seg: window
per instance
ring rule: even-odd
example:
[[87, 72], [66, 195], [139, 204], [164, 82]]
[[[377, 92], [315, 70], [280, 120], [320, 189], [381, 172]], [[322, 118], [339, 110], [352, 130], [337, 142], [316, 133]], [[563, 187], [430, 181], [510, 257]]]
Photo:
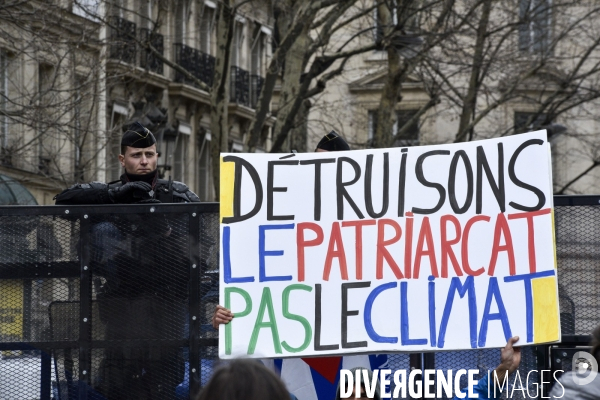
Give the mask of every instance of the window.
[[394, 145], [397, 146], [419, 146], [419, 136], [420, 132], [419, 127], [419, 123], [418, 119], [413, 122], [409, 125], [405, 131], [401, 136], [397, 135], [400, 130], [417, 114], [418, 110], [403, 110], [401, 111], [397, 111], [396, 118], [397, 116], [397, 121], [394, 130], [394, 135], [396, 138]]
[[215, 9], [209, 2], [205, 2], [200, 19], [199, 30], [199, 34], [200, 50], [206, 54], [211, 54], [212, 44], [212, 33], [215, 21], [215, 15], [216, 17]]
[[551, 0], [519, 0], [519, 51], [527, 53], [538, 54], [548, 52], [550, 44], [551, 28]]
[[98, 16], [99, 4], [101, 0], [78, 0], [73, 3], [73, 13], [80, 16], [88, 19], [98, 21], [99, 23]]
[[116, 17], [123, 18], [124, 12], [124, 4], [125, 0], [113, 0], [112, 5], [112, 15]]
[[522, 133], [529, 132], [537, 130], [542, 129], [542, 126], [550, 124], [547, 120], [548, 115], [543, 113], [519, 112], [514, 112], [514, 125], [515, 133]]
[[8, 108], [8, 56], [6, 52], [0, 49], [0, 144], [2, 148], [6, 148], [8, 145], [8, 114], [7, 116]]
[[96, 140], [90, 140], [92, 131], [95, 124], [93, 109], [94, 109], [94, 95], [95, 91], [91, 83], [86, 76], [76, 75], [74, 82], [74, 94], [73, 127], [74, 157], [74, 170], [75, 174], [74, 179], [81, 182], [86, 180], [84, 173], [85, 154], [81, 154]]
[[177, 3], [175, 17], [175, 43], [179, 43], [186, 44], [187, 34], [188, 4], [187, 0], [179, 0]]
[[211, 139], [211, 133], [207, 131], [201, 141], [199, 152], [198, 187], [198, 195], [202, 201], [213, 201], [212, 190], [211, 161], [210, 153]]
[[[400, 110], [396, 112], [396, 123], [394, 124], [392, 133], [395, 138], [393, 146], [397, 147], [410, 146], [419, 146], [419, 136], [420, 132], [418, 119], [410, 124], [405, 132], [400, 136], [398, 136], [398, 132], [403, 129], [403, 128], [418, 111], [419, 110]], [[368, 113], [368, 136], [369, 142], [373, 140], [377, 127], [377, 110], [370, 110]]]
[[259, 33], [253, 45], [251, 56], [251, 74], [254, 75], [262, 76], [262, 67], [263, 43], [263, 38], [261, 33]]
[[235, 140], [231, 140], [230, 143], [230, 147], [229, 151], [232, 153], [242, 153], [244, 148], [242, 143]]
[[379, 11], [378, 8], [375, 8], [374, 13], [374, 18], [375, 26], [373, 31], [374, 39], [375, 43], [379, 43], [383, 40], [384, 34], [384, 24], [383, 22]]
[[241, 62], [242, 64], [242, 48], [244, 40], [244, 25], [241, 21], [236, 21], [235, 23], [233, 43], [232, 42], [233, 49], [232, 47], [231, 64], [233, 66], [242, 67]]
[[38, 92], [39, 112], [37, 116], [38, 138], [39, 136], [38, 147], [38, 171], [46, 176], [50, 174], [52, 158], [56, 155], [54, 148], [56, 134], [55, 130], [56, 106], [54, 99], [55, 91], [55, 68], [51, 65], [43, 64], [39, 64], [38, 71]]
[[120, 144], [122, 135], [121, 127], [125, 124], [129, 110], [127, 106], [117, 103], [113, 103], [113, 106], [111, 118], [110, 129], [107, 134], [106, 157], [106, 181], [111, 182], [119, 179], [121, 172], [121, 166], [118, 157], [121, 152]]
[[187, 151], [189, 142], [189, 138], [191, 135], [192, 130], [190, 125], [186, 123], [180, 122], [178, 130], [179, 132], [176, 139], [175, 148], [173, 155], [173, 179], [178, 181], [187, 182]]
[[154, 4], [155, 0], [139, 0], [139, 6], [140, 10], [139, 11], [140, 21], [139, 28], [145, 28], [149, 30], [153, 30], [153, 12]]

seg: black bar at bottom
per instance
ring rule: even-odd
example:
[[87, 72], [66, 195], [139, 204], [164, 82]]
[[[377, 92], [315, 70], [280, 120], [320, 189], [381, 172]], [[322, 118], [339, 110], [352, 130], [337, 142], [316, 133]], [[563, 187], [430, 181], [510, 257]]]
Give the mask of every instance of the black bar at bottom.
[[45, 351], [41, 351], [41, 372], [40, 395], [40, 400], [51, 400], [51, 357], [50, 353]]

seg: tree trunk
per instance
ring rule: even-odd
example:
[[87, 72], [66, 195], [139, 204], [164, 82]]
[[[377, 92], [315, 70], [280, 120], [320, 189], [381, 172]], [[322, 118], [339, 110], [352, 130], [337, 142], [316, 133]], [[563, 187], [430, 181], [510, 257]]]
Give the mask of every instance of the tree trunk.
[[492, 4], [492, 0], [486, 0], [483, 5], [482, 13], [477, 32], [477, 37], [475, 47], [471, 72], [468, 89], [463, 101], [463, 106], [456, 138], [454, 142], [462, 142], [472, 140], [473, 132], [473, 127], [468, 129], [476, 110], [476, 101], [481, 83], [480, 71], [483, 65], [483, 56], [487, 33], [487, 28], [490, 16]]
[[[310, 24], [305, 24], [302, 32], [294, 42], [285, 57], [285, 72], [282, 83], [277, 114], [277, 121], [274, 128], [273, 137], [277, 137], [290, 113], [294, 111], [294, 102], [300, 94], [301, 78], [306, 66], [306, 61], [305, 57], [311, 42], [309, 35], [310, 28]], [[287, 146], [282, 146], [282, 150], [292, 150]]]
[[[311, 104], [311, 100], [305, 99], [302, 103], [301, 107], [296, 116], [295, 121], [296, 123], [289, 136], [290, 150], [295, 150], [300, 153], [309, 151], [307, 146], [308, 136], [308, 118], [310, 110]], [[313, 149], [309, 150], [312, 151]]]
[[[390, 147], [393, 143], [394, 138], [393, 133], [393, 127], [396, 122], [396, 118], [395, 107], [401, 97], [401, 88], [403, 75], [401, 61], [400, 57], [397, 51], [389, 40], [385, 40], [388, 60], [388, 72], [382, 93], [379, 107], [376, 113], [377, 123], [372, 146], [376, 148], [383, 148]], [[378, 7], [379, 18], [384, 27], [384, 37], [389, 38], [393, 29], [393, 22], [391, 10], [387, 6], [386, 2], [382, 2]]]
[[228, 151], [228, 139], [229, 128], [228, 113], [229, 97], [231, 53], [231, 46], [233, 37], [234, 17], [229, 0], [224, 0], [219, 3], [217, 19], [217, 53], [215, 63], [214, 81], [211, 93], [211, 103], [210, 112], [211, 120], [210, 124], [212, 139], [210, 148], [212, 173], [215, 189], [215, 195], [218, 201], [220, 190], [220, 153]]

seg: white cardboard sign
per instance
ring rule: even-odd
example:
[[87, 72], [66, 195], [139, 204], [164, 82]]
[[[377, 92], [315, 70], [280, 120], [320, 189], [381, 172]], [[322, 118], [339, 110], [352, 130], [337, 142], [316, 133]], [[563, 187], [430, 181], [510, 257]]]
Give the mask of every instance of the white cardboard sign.
[[288, 357], [404, 351], [430, 351], [502, 347], [510, 336], [521, 336], [520, 345], [560, 341], [560, 328], [553, 223], [553, 204], [549, 147], [545, 131], [461, 144], [300, 154], [221, 154], [221, 179], [220, 303], [236, 314], [231, 323], [220, 327], [219, 357]]

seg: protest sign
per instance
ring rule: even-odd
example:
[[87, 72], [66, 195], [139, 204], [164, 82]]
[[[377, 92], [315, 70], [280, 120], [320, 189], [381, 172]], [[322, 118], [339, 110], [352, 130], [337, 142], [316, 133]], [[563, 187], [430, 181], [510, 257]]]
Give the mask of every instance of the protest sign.
[[220, 303], [236, 314], [231, 323], [220, 327], [219, 357], [289, 357], [401, 351], [430, 351], [502, 347], [510, 336], [521, 336], [520, 345], [560, 341], [559, 310], [553, 228], [553, 205], [549, 148], [544, 130], [510, 137], [458, 144], [302, 154], [221, 154], [221, 206]]

